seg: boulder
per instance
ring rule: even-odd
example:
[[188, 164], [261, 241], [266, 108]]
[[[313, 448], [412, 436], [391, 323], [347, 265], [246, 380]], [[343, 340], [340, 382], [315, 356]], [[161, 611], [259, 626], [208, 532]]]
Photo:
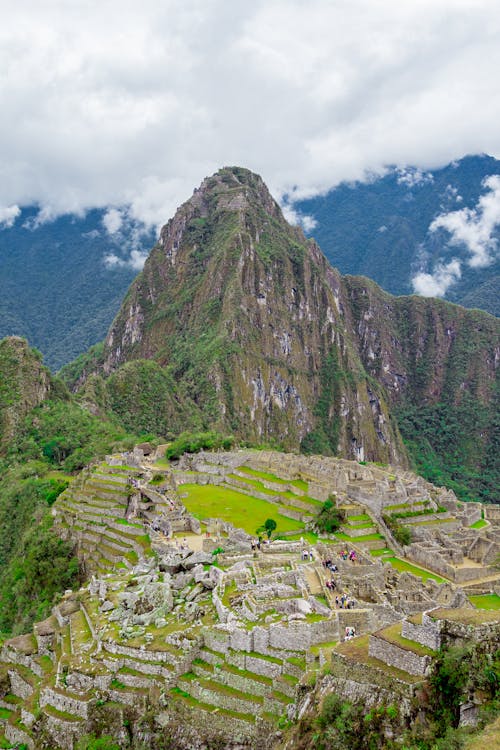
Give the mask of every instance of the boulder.
[[193, 568], [198, 565], [212, 564], [213, 560], [212, 555], [201, 550], [195, 552], [191, 554], [182, 561], [182, 567], [186, 570]]

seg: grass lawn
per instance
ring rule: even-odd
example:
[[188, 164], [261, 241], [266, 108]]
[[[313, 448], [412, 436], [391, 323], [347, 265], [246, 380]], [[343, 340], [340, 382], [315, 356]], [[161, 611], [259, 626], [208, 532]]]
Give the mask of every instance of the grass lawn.
[[489, 525], [487, 521], [483, 519], [480, 519], [470, 526], [470, 528], [475, 529], [479, 529], [484, 528], [484, 527]]
[[500, 610], [500, 596], [497, 594], [490, 594], [486, 595], [470, 596], [469, 598], [471, 602], [475, 607], [479, 609], [492, 610]]
[[371, 541], [384, 540], [385, 538], [379, 533], [375, 533], [367, 535], [352, 537], [346, 534], [338, 531], [335, 535], [336, 538], [342, 541], [348, 541], [354, 543], [362, 542], [367, 541]]
[[370, 555], [376, 557], [387, 555], [389, 555], [393, 556], [394, 554], [393, 550], [386, 548], [382, 549], [378, 549], [370, 550]]
[[273, 474], [253, 469], [246, 466], [241, 466], [237, 469], [252, 476], [260, 478], [272, 482], [291, 485], [303, 490], [307, 492], [308, 486], [305, 481], [299, 479], [293, 480], [288, 480], [280, 478]]
[[296, 534], [284, 537], [283, 536], [283, 540], [287, 541], [291, 540], [292, 541], [298, 541], [302, 538], [310, 544], [315, 545], [318, 541], [318, 534], [313, 532], [305, 531], [300, 534]]
[[159, 458], [155, 461], [155, 465], [157, 465], [161, 467], [170, 467], [170, 462], [167, 458], [163, 457], [164, 458]]
[[433, 656], [435, 651], [412, 640], [402, 637], [401, 633], [402, 627], [400, 622], [385, 628], [378, 632], [377, 634], [385, 640], [411, 652], [415, 653], [420, 656], [426, 655]]
[[188, 495], [182, 501], [188, 511], [200, 520], [208, 518], [218, 518], [231, 523], [238, 528], [243, 528], [248, 534], [255, 534], [256, 529], [264, 523], [269, 517], [277, 522], [276, 534], [286, 531], [300, 531], [304, 525], [299, 521], [285, 517], [279, 514], [279, 507], [258, 498], [254, 498], [231, 489], [214, 485], [185, 484], [179, 487], [179, 495]]
[[436, 574], [427, 571], [419, 567], [397, 557], [390, 557], [385, 560], [390, 563], [395, 569], [401, 572], [408, 572], [420, 577], [424, 581], [432, 579], [440, 583], [444, 583], [445, 579]]

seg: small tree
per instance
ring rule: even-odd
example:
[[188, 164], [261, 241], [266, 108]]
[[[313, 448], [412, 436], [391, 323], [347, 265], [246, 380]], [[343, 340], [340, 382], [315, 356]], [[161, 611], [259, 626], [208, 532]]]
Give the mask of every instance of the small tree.
[[319, 531], [325, 533], [332, 533], [336, 532], [345, 520], [345, 515], [343, 511], [335, 507], [333, 500], [329, 499], [324, 502], [321, 510], [316, 519], [316, 526]]
[[273, 519], [267, 518], [263, 525], [259, 527], [256, 532], [260, 540], [262, 533], [267, 533], [268, 540], [277, 527], [277, 522]]

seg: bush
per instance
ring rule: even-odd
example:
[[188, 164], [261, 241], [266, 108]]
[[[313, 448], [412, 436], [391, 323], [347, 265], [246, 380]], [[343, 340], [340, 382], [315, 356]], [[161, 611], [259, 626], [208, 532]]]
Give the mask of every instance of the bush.
[[406, 546], [410, 544], [412, 540], [412, 534], [410, 529], [400, 523], [397, 519], [396, 515], [393, 514], [389, 515], [383, 515], [383, 520], [392, 533], [396, 541], [402, 546]]
[[181, 457], [185, 453], [196, 453], [202, 450], [214, 450], [218, 449], [229, 450], [233, 445], [235, 440], [233, 436], [225, 436], [213, 431], [201, 433], [194, 433], [184, 432], [168, 446], [165, 453], [165, 457], [170, 460], [175, 460]]
[[337, 531], [345, 520], [345, 513], [336, 507], [332, 499], [328, 499], [323, 505], [321, 510], [316, 519], [315, 524], [319, 532], [328, 533], [333, 533]]

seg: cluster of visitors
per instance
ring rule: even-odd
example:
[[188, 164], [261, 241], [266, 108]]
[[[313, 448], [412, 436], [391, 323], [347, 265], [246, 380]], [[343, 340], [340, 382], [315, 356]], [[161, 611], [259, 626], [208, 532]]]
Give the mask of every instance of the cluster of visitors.
[[339, 555], [343, 561], [344, 559], [344, 561], [348, 559], [352, 562], [356, 562], [357, 560], [356, 551], [352, 549], [352, 550], [348, 551], [346, 548], [339, 553]]
[[355, 628], [348, 625], [345, 629], [345, 636], [344, 640], [347, 641], [352, 639], [356, 635]]
[[251, 542], [251, 547], [252, 551], [259, 550], [261, 549], [261, 543], [260, 539], [256, 540], [252, 539]]
[[327, 580], [325, 583], [326, 587], [330, 590], [332, 591], [336, 589], [336, 583], [333, 577], [332, 576], [331, 580]]
[[337, 608], [344, 609], [351, 609], [355, 607], [356, 603], [354, 599], [348, 595], [342, 594], [339, 598], [338, 594], [335, 598], [335, 604]]
[[302, 552], [302, 560], [309, 561], [313, 561], [314, 557], [312, 549], [311, 550], [303, 549]]
[[323, 561], [323, 566], [328, 569], [333, 573], [337, 572], [338, 570], [337, 566], [333, 563], [331, 559], [326, 559], [328, 560]]

